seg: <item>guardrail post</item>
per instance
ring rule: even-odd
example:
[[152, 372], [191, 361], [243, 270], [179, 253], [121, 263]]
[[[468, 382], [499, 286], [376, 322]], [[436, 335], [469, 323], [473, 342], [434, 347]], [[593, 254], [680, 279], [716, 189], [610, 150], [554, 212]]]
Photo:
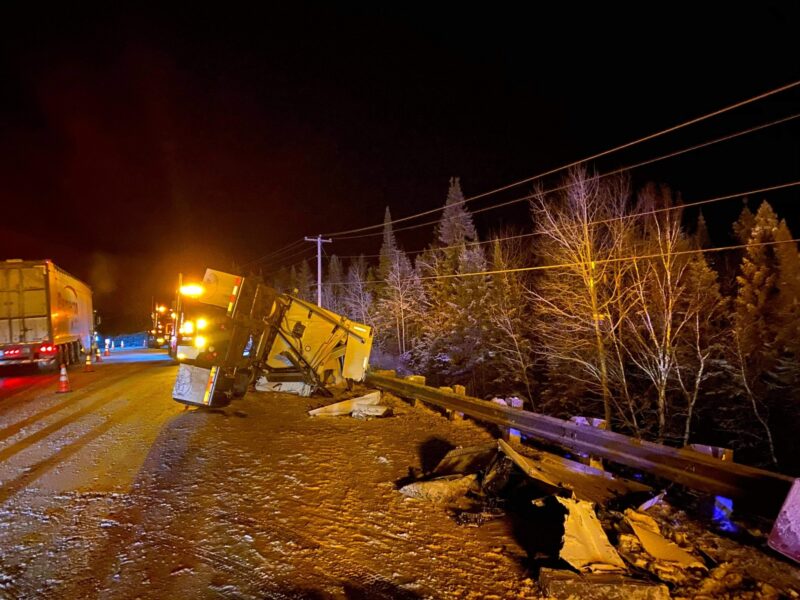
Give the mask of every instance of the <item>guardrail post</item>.
[[[507, 427], [501, 428], [503, 440], [507, 442], [521, 443], [522, 438], [521, 433], [518, 429]], [[522, 401], [518, 398], [515, 397], [507, 399], [496, 398], [491, 401], [500, 405], [514, 409], [522, 409]]]
[[[439, 389], [446, 391], [457, 394], [461, 396], [466, 396], [466, 388], [462, 385], [456, 384], [451, 387], [443, 387]], [[446, 414], [449, 421], [463, 421], [464, 416], [463, 412], [446, 409]]]
[[[403, 378], [409, 382], [421, 385], [426, 385], [426, 380], [425, 376], [419, 375], [408, 375]], [[413, 407], [417, 408], [419, 407], [423, 407], [424, 403], [417, 398], [413, 398], [411, 403]]]

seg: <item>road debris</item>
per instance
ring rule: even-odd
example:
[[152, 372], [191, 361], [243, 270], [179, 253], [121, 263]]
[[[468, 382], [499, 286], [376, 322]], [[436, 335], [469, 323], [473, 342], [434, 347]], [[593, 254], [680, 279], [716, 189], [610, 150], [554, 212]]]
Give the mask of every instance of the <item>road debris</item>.
[[361, 419], [382, 418], [388, 417], [392, 415], [392, 408], [385, 405], [359, 405], [354, 408], [351, 414], [353, 418]]
[[498, 447], [504, 453], [528, 476], [540, 480], [558, 488], [569, 490], [579, 499], [605, 505], [612, 500], [632, 494], [652, 491], [650, 487], [640, 483], [615, 477], [611, 474], [599, 469], [546, 452], [536, 452], [535, 457], [523, 456], [502, 440], [498, 440]]
[[313, 390], [312, 386], [304, 382], [269, 382], [266, 377], [261, 376], [255, 383], [255, 390], [261, 392], [287, 393], [306, 397], [310, 396]]
[[332, 404], [308, 411], [309, 416], [346, 416], [351, 414], [356, 408], [368, 406], [374, 406], [378, 405], [381, 399], [381, 391], [375, 391], [364, 395]]
[[609, 541], [594, 511], [593, 505], [589, 502], [560, 497], [556, 497], [557, 501], [567, 509], [564, 525], [563, 544], [560, 553], [560, 557], [580, 572], [626, 572], [626, 567], [624, 562]]
[[577, 574], [570, 571], [544, 568], [540, 569], [539, 585], [548, 598], [564, 599], [601, 600], [668, 600], [670, 596], [667, 586], [634, 579], [617, 574], [604, 573], [588, 574]]
[[658, 525], [653, 518], [629, 509], [625, 511], [627, 521], [646, 552], [657, 560], [675, 563], [682, 568], [690, 568], [694, 567], [705, 569], [704, 563], [661, 535]]
[[476, 487], [477, 474], [462, 476], [451, 476], [428, 481], [423, 481], [411, 483], [400, 488], [400, 493], [411, 498], [426, 500], [439, 504], [447, 504], [465, 496], [469, 490]]

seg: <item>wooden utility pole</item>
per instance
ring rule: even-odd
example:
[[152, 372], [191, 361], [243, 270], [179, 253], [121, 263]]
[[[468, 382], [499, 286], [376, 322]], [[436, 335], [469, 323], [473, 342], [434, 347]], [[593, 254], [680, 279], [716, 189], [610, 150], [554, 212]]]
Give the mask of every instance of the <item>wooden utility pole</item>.
[[333, 239], [322, 239], [321, 235], [314, 237], [304, 237], [305, 241], [315, 242], [317, 245], [317, 305], [322, 307], [322, 243], [331, 243]]

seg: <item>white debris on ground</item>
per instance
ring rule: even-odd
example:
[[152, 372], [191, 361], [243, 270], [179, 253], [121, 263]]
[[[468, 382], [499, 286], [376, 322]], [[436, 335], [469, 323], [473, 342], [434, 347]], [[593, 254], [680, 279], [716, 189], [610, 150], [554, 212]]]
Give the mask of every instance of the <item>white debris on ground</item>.
[[[550, 590], [580, 590], [588, 597], [586, 576], [570, 579], [569, 566], [561, 560], [530, 550], [525, 539], [554, 533], [557, 543], [563, 535], [563, 511], [553, 522], [527, 522], [487, 504], [471, 521], [454, 519], [451, 506], [479, 487], [474, 476], [455, 476], [440, 487], [454, 492], [440, 504], [399, 492], [433, 475], [438, 462], [450, 449], [497, 444], [485, 429], [470, 421], [452, 421], [425, 407], [414, 408], [386, 393], [379, 401], [395, 415], [387, 419], [310, 418], [307, 412], [348, 398], [304, 398], [289, 394], [251, 393], [222, 410], [185, 410], [170, 399], [174, 367], [129, 365], [72, 380], [76, 391], [67, 399], [38, 388], [22, 401], [0, 406], [0, 598], [315, 598], [538, 598], [543, 596], [536, 582], [539, 567], [549, 567]], [[660, 536], [706, 563], [707, 572], [686, 570], [690, 576], [669, 585], [674, 597], [789, 597], [799, 570], [785, 561], [716, 535], [662, 501], [647, 510]], [[594, 582], [594, 589], [638, 590], [642, 597], [665, 597], [663, 582], [624, 514], [597, 508], [599, 521], [626, 565], [624, 584]], [[493, 475], [499, 483], [508, 473], [507, 468], [495, 468]], [[481, 453], [452, 458], [480, 463]], [[549, 474], [564, 466], [548, 463]], [[483, 481], [484, 492], [494, 484]]]

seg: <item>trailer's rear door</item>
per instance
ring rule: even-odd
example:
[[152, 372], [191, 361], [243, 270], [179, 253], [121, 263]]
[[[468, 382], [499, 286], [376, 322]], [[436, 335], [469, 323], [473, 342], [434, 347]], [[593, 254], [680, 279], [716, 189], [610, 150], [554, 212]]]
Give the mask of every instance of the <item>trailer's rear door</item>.
[[219, 367], [215, 366], [209, 369], [186, 364], [180, 364], [172, 393], [173, 399], [181, 403], [199, 406], [211, 406], [219, 378]]
[[47, 295], [45, 271], [45, 265], [21, 266], [13, 266], [1, 265], [0, 270], [0, 343], [13, 343], [36, 342], [47, 340], [49, 335]]

